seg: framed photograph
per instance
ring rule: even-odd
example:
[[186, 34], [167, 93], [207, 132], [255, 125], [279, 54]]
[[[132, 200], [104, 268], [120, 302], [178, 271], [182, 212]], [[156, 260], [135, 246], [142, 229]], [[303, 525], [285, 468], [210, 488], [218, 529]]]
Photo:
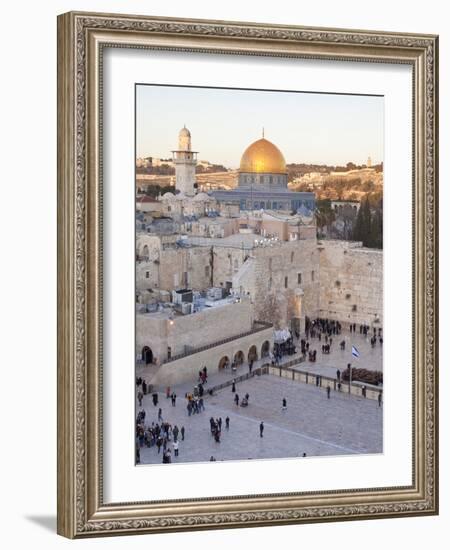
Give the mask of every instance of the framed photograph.
[[58, 532], [69, 538], [438, 514], [437, 199], [438, 36], [246, 23], [70, 12], [58, 17]]

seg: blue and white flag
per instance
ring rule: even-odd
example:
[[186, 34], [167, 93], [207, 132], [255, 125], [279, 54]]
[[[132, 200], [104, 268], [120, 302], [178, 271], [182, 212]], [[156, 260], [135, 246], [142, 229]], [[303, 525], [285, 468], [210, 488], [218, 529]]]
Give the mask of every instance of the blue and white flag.
[[352, 346], [352, 355], [355, 357], [360, 357], [360, 353], [359, 352], [355, 346]]

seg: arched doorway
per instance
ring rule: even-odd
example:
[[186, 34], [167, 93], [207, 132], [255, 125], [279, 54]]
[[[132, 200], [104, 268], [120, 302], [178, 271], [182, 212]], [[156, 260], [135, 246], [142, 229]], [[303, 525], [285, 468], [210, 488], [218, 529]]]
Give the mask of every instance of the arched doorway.
[[144, 346], [142, 350], [142, 359], [145, 364], [151, 364], [153, 361], [153, 354], [151, 349], [147, 346]]
[[223, 356], [220, 360], [218, 366], [219, 371], [223, 369], [228, 367], [230, 362], [228, 356]]
[[144, 247], [142, 249], [141, 256], [143, 260], [148, 260], [149, 258], [149, 249], [148, 245], [144, 245]]
[[266, 357], [269, 355], [270, 351], [270, 342], [266, 340], [262, 345], [261, 350], [261, 358]]
[[248, 353], [248, 361], [249, 363], [252, 361], [257, 361], [258, 357], [257, 349], [255, 345], [252, 345], [249, 350]]
[[237, 351], [234, 357], [234, 361], [236, 365], [241, 365], [244, 361], [244, 357], [245, 359], [244, 353], [241, 351]]

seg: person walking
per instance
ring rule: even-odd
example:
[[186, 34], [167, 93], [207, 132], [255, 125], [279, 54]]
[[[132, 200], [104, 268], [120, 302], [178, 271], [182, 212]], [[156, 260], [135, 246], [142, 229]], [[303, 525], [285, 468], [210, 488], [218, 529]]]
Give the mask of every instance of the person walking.
[[159, 408], [158, 413], [158, 421], [162, 421], [163, 419], [162, 414], [162, 410], [163, 409]]
[[232, 385], [231, 389], [232, 393], [235, 393], [236, 391], [236, 387], [235, 380], [232, 381]]
[[142, 408], [143, 393], [140, 391], [139, 391], [137, 396], [138, 398], [140, 408], [141, 406]]
[[227, 416], [225, 420], [225, 426], [227, 430], [229, 430], [230, 420], [228, 416]]
[[183, 425], [180, 430], [181, 436], [181, 440], [184, 441], [185, 437], [185, 429]]
[[330, 395], [331, 389], [329, 385], [328, 385], [326, 390], [327, 392], [327, 398], [330, 399]]
[[174, 441], [177, 441], [178, 439], [179, 429], [177, 425], [175, 425], [172, 430]]
[[382, 396], [381, 391], [378, 395], [378, 406], [381, 407], [382, 401]]
[[282, 409], [283, 411], [287, 410], [287, 402], [286, 398], [283, 398], [282, 401]]
[[177, 457], [179, 456], [179, 442], [176, 440], [174, 440], [172, 445], [173, 445], [174, 452], [174, 456]]
[[259, 426], [260, 436], [261, 439], [263, 436], [264, 428], [264, 424], [262, 420]]
[[341, 373], [339, 369], [337, 369], [336, 373], [336, 377], [339, 382], [341, 379]]
[[238, 405], [239, 407], [239, 396], [236, 392], [234, 400], [237, 407]]

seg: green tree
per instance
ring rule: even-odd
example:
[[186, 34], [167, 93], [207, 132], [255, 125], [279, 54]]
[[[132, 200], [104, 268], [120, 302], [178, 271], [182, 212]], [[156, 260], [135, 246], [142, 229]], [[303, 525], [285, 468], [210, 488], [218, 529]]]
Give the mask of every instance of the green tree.
[[375, 205], [371, 206], [371, 199], [370, 195], [366, 195], [360, 206], [353, 231], [352, 240], [361, 241], [365, 247], [374, 248], [383, 248], [383, 217], [382, 200], [380, 199]]
[[327, 199], [323, 199], [316, 202], [316, 210], [315, 214], [317, 226], [321, 231], [325, 226], [329, 232], [331, 225], [335, 219], [335, 214], [331, 206], [331, 200]]

